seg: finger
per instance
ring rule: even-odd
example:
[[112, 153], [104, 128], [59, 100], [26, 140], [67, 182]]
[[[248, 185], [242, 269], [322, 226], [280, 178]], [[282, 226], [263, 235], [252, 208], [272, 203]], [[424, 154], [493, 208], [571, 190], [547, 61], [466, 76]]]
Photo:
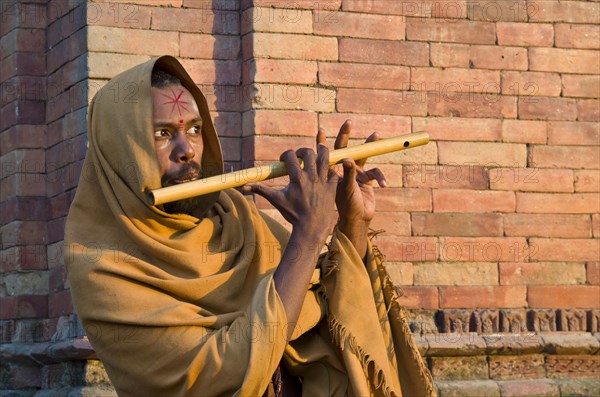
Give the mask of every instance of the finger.
[[377, 181], [378, 185], [381, 187], [387, 187], [388, 185], [387, 181], [384, 174], [383, 173], [379, 168], [375, 168], [369, 170], [364, 173], [367, 180], [369, 181], [373, 180]]
[[301, 148], [296, 151], [296, 155], [302, 159], [304, 164], [304, 170], [313, 181], [317, 175], [317, 170], [314, 150], [307, 148]]
[[[381, 139], [379, 134], [378, 132], [374, 132], [366, 139], [365, 143], [376, 141]], [[357, 161], [356, 163], [358, 167], [363, 168], [366, 163], [368, 159], [369, 158], [365, 158]]]
[[288, 150], [280, 156], [280, 161], [286, 162], [287, 171], [291, 181], [298, 182], [300, 179], [302, 170], [299, 163], [296, 153], [292, 150]]
[[316, 138], [317, 147], [320, 144], [326, 145], [326, 135], [325, 131], [321, 128], [319, 128]]
[[352, 127], [352, 123], [351, 120], [346, 120], [342, 126], [341, 127], [337, 137], [334, 145], [334, 149], [338, 149], [342, 148], [347, 147]]
[[328, 174], [330, 169], [329, 162], [329, 149], [323, 143], [318, 143], [317, 148], [317, 171], [319, 176], [323, 181], [328, 180]]
[[341, 186], [347, 197], [351, 196], [353, 192], [356, 185], [357, 171], [355, 162], [351, 159], [343, 159], [343, 177], [341, 181]]

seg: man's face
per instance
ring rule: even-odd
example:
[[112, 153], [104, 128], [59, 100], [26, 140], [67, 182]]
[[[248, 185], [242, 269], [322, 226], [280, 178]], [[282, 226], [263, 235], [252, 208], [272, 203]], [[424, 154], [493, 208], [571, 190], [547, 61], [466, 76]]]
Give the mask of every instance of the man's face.
[[[181, 85], [169, 85], [163, 88], [152, 87], [154, 137], [161, 179], [161, 183], [164, 187], [201, 178], [201, 162], [203, 150], [202, 129], [202, 120], [196, 103], [190, 92]], [[184, 213], [191, 214], [196, 206], [197, 201], [192, 198], [164, 205], [165, 210], [170, 213]]]

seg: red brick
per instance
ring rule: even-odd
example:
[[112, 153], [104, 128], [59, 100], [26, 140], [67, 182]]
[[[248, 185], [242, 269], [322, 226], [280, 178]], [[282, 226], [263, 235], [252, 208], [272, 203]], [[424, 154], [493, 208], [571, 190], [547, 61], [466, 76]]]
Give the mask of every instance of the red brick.
[[376, 131], [379, 133], [381, 138], [387, 138], [407, 134], [411, 132], [411, 118], [402, 116], [378, 115], [347, 113], [321, 113], [318, 115], [319, 123], [319, 128], [324, 129], [328, 137], [336, 137], [342, 124], [349, 119], [352, 121], [352, 137], [364, 139]]
[[[251, 3], [256, 6], [261, 6], [270, 7], [274, 6], [281, 8], [304, 9], [330, 10], [333, 13], [341, 7], [342, 0], [330, 0], [323, 2], [316, 2], [313, 0], [279, 0], [275, 1], [271, 0], [242, 0], [241, 8], [244, 9]], [[225, 4], [235, 3], [227, 0], [223, 0]], [[184, 0], [188, 2], [193, 2], [198, 0]]]
[[564, 24], [556, 23], [554, 27], [556, 47], [588, 49], [600, 49], [600, 31], [597, 25], [580, 25]]
[[463, 118], [423, 117], [413, 117], [413, 131], [426, 131], [432, 139], [437, 141], [441, 140], [460, 141], [500, 141], [502, 137], [502, 121], [495, 119]]
[[478, 20], [495, 22], [502, 21], [527, 21], [528, 17], [527, 12], [527, 5], [526, 0], [503, 1], [491, 0], [482, 0], [468, 4], [468, 18], [471, 20]]
[[387, 260], [392, 261], [411, 262], [436, 261], [438, 256], [437, 239], [432, 237], [396, 236], [390, 236], [382, 235], [377, 237], [375, 243], [380, 249], [385, 256]]
[[150, 29], [152, 7], [144, 7], [139, 5], [125, 4], [120, 4], [112, 2], [90, 2], [86, 8], [87, 15], [86, 18], [88, 26], [105, 26], [122, 27], [132, 29]]
[[431, 62], [432, 66], [441, 67], [448, 67], [469, 68], [470, 52], [471, 46], [463, 44], [433, 43], [431, 43]]
[[214, 10], [193, 9], [152, 7], [152, 12], [151, 29], [156, 30], [186, 32], [209, 33], [236, 35], [240, 33], [240, 16], [238, 12]]
[[313, 14], [313, 26], [314, 34], [319, 35], [324, 35], [354, 37], [359, 37], [390, 40], [404, 40], [405, 36], [405, 24], [404, 17], [399, 16], [387, 15], [361, 14], [357, 13], [341, 12], [332, 13], [329, 11], [318, 11]]
[[589, 122], [548, 122], [548, 145], [596, 145], [600, 144], [600, 127], [597, 123]]
[[403, 183], [405, 187], [444, 189], [476, 189], [480, 190], [488, 188], [488, 172], [486, 168], [481, 166], [469, 165], [460, 166], [458, 165], [438, 165], [416, 164], [409, 164], [404, 167]]
[[439, 288], [440, 298], [440, 308], [470, 308], [474, 307], [483, 308], [517, 308], [526, 306], [526, 288], [521, 286], [471, 286], [465, 287], [459, 286], [455, 287], [450, 286]]
[[572, 49], [544, 48], [529, 48], [529, 69], [535, 71], [543, 71], [567, 73], [594, 74], [600, 69], [600, 58], [597, 51]]
[[592, 217], [592, 224], [593, 234], [594, 238], [599, 238], [600, 236], [600, 214], [593, 214]]
[[20, 296], [12, 296], [0, 297], [0, 320], [24, 318], [46, 318], [48, 314], [47, 296], [43, 295], [22, 295]]
[[253, 59], [243, 63], [243, 84], [250, 84], [255, 82], [303, 84], [314, 85], [317, 81], [317, 63], [308, 61], [292, 60]]
[[242, 114], [235, 112], [211, 112], [211, 116], [216, 130], [219, 136], [223, 137], [240, 137], [242, 134]]
[[45, 76], [45, 63], [45, 54], [27, 53], [14, 53], [3, 59], [0, 68], [0, 74], [4, 79], [8, 79], [16, 75], [20, 75], [22, 76], [26, 75]]
[[57, 293], [50, 293], [48, 296], [48, 313], [49, 317], [56, 317], [68, 315], [73, 313], [73, 306], [72, 301], [71, 294], [69, 290], [65, 290]]
[[[532, 258], [538, 261], [569, 261], [573, 262], [594, 261], [600, 258], [600, 240], [596, 239], [557, 239], [551, 238], [547, 239], [539, 238], [530, 238], [529, 243], [533, 253]], [[600, 300], [598, 304], [600, 307]]]
[[329, 37], [321, 37], [305, 35], [272, 33], [253, 33], [245, 36], [242, 42], [243, 46], [251, 45], [251, 48], [244, 48], [244, 58], [255, 57], [259, 58], [264, 57], [284, 59], [319, 60], [338, 60], [338, 54], [337, 39]]
[[43, 175], [37, 174], [17, 173], [1, 180], [0, 181], [0, 201], [4, 201], [16, 196], [45, 196], [46, 192], [46, 188]]
[[540, 396], [555, 396], [560, 395], [558, 385], [553, 380], [547, 379], [530, 379], [526, 380], [518, 380], [501, 382], [497, 382], [500, 392], [503, 397]]
[[406, 17], [406, 36], [408, 40], [417, 41], [444, 42], [469, 43], [472, 44], [495, 44], [496, 38], [495, 24], [488, 22], [477, 22], [457, 20], [429, 19]]
[[575, 192], [600, 192], [600, 170], [574, 170], [574, 182]]
[[83, 161], [79, 161], [77, 162], [68, 164], [68, 165], [62, 168], [58, 169], [49, 170], [47, 177], [46, 189], [48, 197], [54, 197], [54, 196], [77, 186]]
[[52, 244], [50, 243], [55, 243], [64, 239], [64, 233], [66, 221], [66, 217], [60, 217], [62, 218], [53, 219], [47, 222], [46, 227], [46, 237], [47, 243]]
[[589, 284], [596, 285], [600, 285], [600, 262], [589, 262], [586, 264], [587, 282]]
[[0, 37], [0, 42], [2, 45], [0, 51], [0, 60], [16, 52], [24, 52], [45, 53], [45, 33], [44, 29], [34, 29], [18, 28], [12, 30], [1, 38]]
[[529, 46], [552, 47], [554, 40], [554, 32], [552, 24], [543, 24], [503, 22], [498, 22], [496, 26], [498, 38], [498, 44], [502, 46]]
[[65, 284], [67, 280], [67, 274], [64, 266], [60, 266], [54, 268], [49, 271], [49, 276], [48, 287], [49, 291], [53, 293], [58, 291], [65, 290]]
[[526, 191], [539, 192], [573, 192], [573, 187], [574, 179], [573, 170], [533, 168], [494, 168], [489, 171], [490, 186], [492, 190]]
[[583, 146], [552, 146], [536, 145], [530, 148], [530, 157], [529, 162], [530, 166], [535, 167], [565, 168], [598, 169], [598, 146], [593, 146], [589, 147]]
[[445, 190], [433, 190], [433, 208], [434, 212], [515, 212], [515, 197], [513, 192], [489, 191], [458, 189], [454, 190], [449, 189]]
[[502, 139], [504, 142], [523, 143], [546, 143], [547, 123], [543, 121], [519, 120], [507, 120], [502, 120]]
[[377, 202], [377, 211], [384, 211], [409, 212], [415, 211], [430, 212], [432, 208], [431, 190], [427, 189], [393, 188], [379, 189], [376, 196]]
[[423, 43], [400, 41], [386, 41], [362, 39], [344, 38], [339, 39], [339, 60], [345, 62], [373, 63], [391, 65], [422, 66], [429, 66], [429, 44]]
[[430, 18], [445, 18], [443, 19], [458, 18], [463, 19], [467, 17], [467, 0], [460, 0], [449, 2], [445, 0], [423, 0], [418, 2], [411, 0], [396, 0], [392, 2], [369, 1], [355, 0], [343, 0], [343, 10], [390, 15], [388, 14]]
[[337, 96], [337, 110], [343, 112], [359, 112], [380, 114], [403, 115], [427, 115], [427, 101], [424, 95], [406, 91], [400, 92], [396, 91], [357, 89], [339, 88]]
[[600, 308], [600, 286], [529, 286], [527, 299], [530, 307], [535, 308]]
[[[440, 92], [429, 92], [427, 98], [428, 111], [429, 115], [450, 117], [499, 118], [517, 118], [517, 102], [515, 97], [503, 96], [490, 93], [483, 94], [464, 92], [457, 92], [450, 87], [446, 87]], [[420, 93], [414, 93], [413, 96], [420, 96]]]
[[593, 193], [577, 193], [573, 194], [559, 193], [520, 193], [516, 193], [517, 212], [532, 213], [577, 214], [585, 214], [589, 213], [600, 212], [600, 195]]
[[447, 91], [455, 92], [500, 93], [500, 74], [497, 72], [471, 69], [449, 68], [412, 68], [410, 81], [411, 83], [411, 90], [444, 92]]
[[335, 91], [322, 88], [295, 85], [271, 84], [260, 83], [252, 85], [255, 90], [252, 100], [255, 109], [265, 108], [295, 110], [308, 110], [324, 112], [331, 112], [335, 109], [336, 97]]
[[[29, 245], [27, 246], [14, 246], [7, 249], [3, 249], [0, 253], [2, 260], [0, 263], [0, 272], [6, 272], [16, 270], [44, 270], [48, 268], [48, 259], [46, 253], [46, 245]], [[6, 246], [6, 241], [2, 244]]]
[[[302, 33], [311, 34], [313, 31], [313, 16], [311, 11], [295, 9], [293, 10], [283, 8], [260, 7], [253, 7], [243, 11], [241, 18], [241, 33], [244, 34], [250, 32], [270, 32], [293, 33]], [[275, 3], [275, 7], [279, 5]]]
[[478, 263], [465, 262], [463, 263], [455, 262], [449, 263], [428, 262], [424, 263], [417, 263], [413, 265], [414, 277], [414, 285], [451, 285], [456, 286], [461, 285], [498, 285], [498, 273], [497, 264], [484, 262]]
[[16, 125], [1, 133], [0, 134], [0, 139], [2, 143], [0, 147], [0, 156], [4, 155], [14, 150], [23, 149], [31, 149], [44, 148], [46, 139], [46, 125]]
[[233, 36], [186, 33], [180, 33], [179, 45], [180, 49], [179, 55], [184, 58], [207, 59], [237, 60], [240, 55], [241, 49], [241, 41], [239, 37]]
[[511, 70], [528, 70], [527, 48], [519, 47], [478, 46], [472, 46], [470, 49], [470, 67], [486, 69]]
[[413, 283], [413, 267], [412, 263], [408, 262], [385, 262], [384, 265], [387, 272], [388, 273], [393, 284], [397, 286], [411, 286]]
[[518, 101], [518, 111], [520, 119], [549, 120], [577, 120], [577, 108], [575, 100], [567, 98], [557, 97], [537, 97], [519, 98]]
[[319, 82], [323, 85], [328, 86], [358, 88], [399, 89], [406, 89], [410, 81], [410, 69], [407, 67], [391, 65], [358, 64], [350, 63], [327, 63], [319, 62]]
[[439, 254], [440, 260], [451, 262], [512, 262], [527, 260], [532, 254], [525, 238], [511, 237], [444, 237], [440, 239]]
[[386, 179], [387, 187], [397, 188], [403, 186], [403, 165], [393, 164], [377, 163], [377, 159], [369, 160], [366, 166], [366, 169], [370, 169], [377, 168], [382, 172]]
[[570, 215], [548, 214], [505, 214], [504, 221], [505, 236], [542, 237], [575, 238], [592, 237], [591, 221], [589, 215]]
[[534, 262], [530, 263], [499, 263], [500, 285], [550, 285], [573, 284], [581, 284], [585, 283], [586, 277], [586, 272], [583, 263], [547, 262]]
[[410, 308], [421, 309], [439, 309], [438, 298], [438, 289], [435, 287], [411, 286], [402, 286], [400, 290], [404, 293], [399, 297], [398, 302], [400, 304], [404, 307], [410, 309]]
[[[206, 10], [206, 12], [211, 12], [211, 10], [239, 10], [241, 4], [246, 0], [242, 0], [242, 2], [233, 2], [228, 0], [183, 0], [183, 8], [200, 8]], [[170, 0], [172, 7], [179, 7], [178, 3], [181, 3], [181, 0]], [[262, 2], [258, 0], [253, 2], [258, 4]], [[296, 4], [300, 4], [303, 2], [300, 1]], [[270, 5], [274, 4], [271, 0]], [[286, 0], [282, 0], [281, 2], [287, 1]], [[169, 3], [169, 0], [165, 1]], [[142, 1], [144, 0], [137, 0]]]
[[561, 93], [561, 79], [559, 75], [555, 73], [529, 72], [502, 72], [502, 94], [521, 96], [559, 96]]
[[12, 389], [37, 388], [41, 388], [41, 373], [42, 367], [24, 366], [16, 366], [11, 368], [8, 372], [11, 375], [8, 375], [10, 382], [8, 387]]
[[562, 88], [563, 96], [574, 97], [583, 97], [598, 98], [600, 95], [600, 76], [586, 75], [562, 75]]
[[317, 114], [312, 112], [271, 110], [254, 110], [244, 113], [243, 120], [243, 136], [254, 135], [269, 135], [282, 136], [289, 135], [315, 137], [318, 130]]
[[600, 7], [597, 3], [584, 1], [566, 1], [562, 2], [544, 1], [539, 2], [532, 2], [528, 8], [529, 18], [529, 22], [560, 22], [585, 23], [600, 23]]
[[594, 99], [587, 100], [577, 100], [577, 119], [583, 121], [600, 121], [600, 100]]
[[191, 60], [182, 60], [182, 64], [197, 84], [202, 85], [210, 84], [223, 85], [239, 85], [241, 81], [241, 65], [239, 61], [223, 61], [219, 60], [215, 61], [189, 59]]
[[254, 153], [244, 157], [247, 159], [252, 159], [256, 161], [279, 161], [280, 155], [287, 150], [296, 150], [302, 147], [309, 147], [314, 148], [315, 142], [315, 138], [312, 136], [301, 137], [279, 136], [276, 137], [263, 135], [254, 136], [248, 137], [249, 141], [253, 143], [253, 147]]
[[6, 154], [1, 157], [2, 163], [2, 168], [0, 171], [0, 179], [16, 173], [38, 173], [42, 174], [45, 173], [45, 151], [42, 149], [16, 149]]
[[502, 217], [500, 214], [475, 214], [453, 213], [416, 213], [412, 215], [412, 227], [413, 235], [424, 236], [469, 236], [473, 237], [478, 236], [503, 236]]
[[387, 236], [411, 236], [410, 216], [408, 213], [402, 212], [377, 212], [375, 217], [371, 223], [370, 227], [375, 230], [384, 230]]
[[0, 216], [0, 224], [4, 225], [16, 220], [27, 221], [43, 221], [48, 219], [48, 212], [47, 201], [45, 197], [28, 197], [18, 196], [6, 201], [0, 202], [0, 207], [2, 210]]
[[46, 243], [46, 238], [45, 223], [38, 221], [14, 221], [4, 225], [0, 228], [3, 238], [3, 245], [6, 247], [14, 245], [27, 245], [42, 244]]
[[475, 165], [493, 167], [525, 167], [527, 159], [527, 149], [525, 145], [521, 144], [486, 142], [471, 142], [467, 144], [460, 142], [446, 142], [438, 141], [439, 155], [439, 164], [446, 164]]

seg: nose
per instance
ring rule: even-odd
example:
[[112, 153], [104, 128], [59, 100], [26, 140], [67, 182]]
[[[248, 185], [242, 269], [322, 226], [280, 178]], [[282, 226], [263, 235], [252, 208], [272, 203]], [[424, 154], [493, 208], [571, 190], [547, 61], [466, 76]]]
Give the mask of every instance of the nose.
[[185, 163], [191, 161], [195, 156], [195, 152], [187, 137], [183, 134], [177, 134], [176, 145], [174, 152], [175, 158], [174, 160], [179, 163]]

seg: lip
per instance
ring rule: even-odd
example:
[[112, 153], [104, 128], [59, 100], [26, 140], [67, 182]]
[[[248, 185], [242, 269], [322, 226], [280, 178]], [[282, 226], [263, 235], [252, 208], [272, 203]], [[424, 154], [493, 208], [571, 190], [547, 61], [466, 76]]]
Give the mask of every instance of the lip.
[[200, 179], [199, 176], [193, 176], [193, 177], [181, 179], [176, 179], [172, 180], [173, 184], [177, 184], [189, 182]]

